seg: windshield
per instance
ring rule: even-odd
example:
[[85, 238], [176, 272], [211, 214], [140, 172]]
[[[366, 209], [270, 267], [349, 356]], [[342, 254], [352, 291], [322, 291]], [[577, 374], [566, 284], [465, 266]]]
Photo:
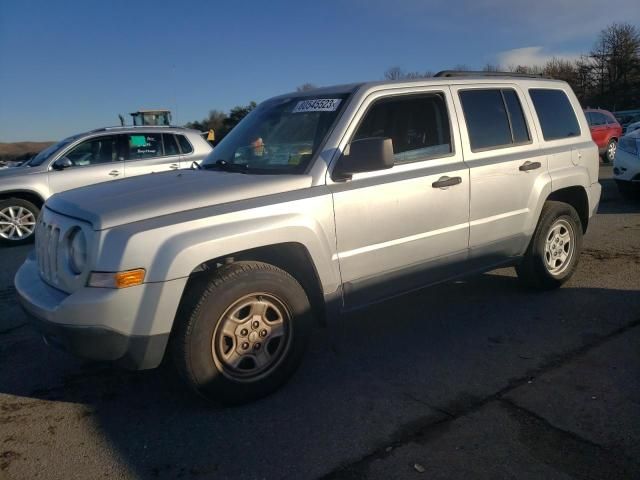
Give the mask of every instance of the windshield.
[[24, 164], [27, 166], [39, 166], [50, 158], [54, 154], [62, 148], [65, 147], [75, 140], [78, 137], [69, 137], [55, 144], [48, 147], [40, 152], [34, 157]]
[[202, 168], [215, 168], [257, 173], [303, 173], [345, 104], [347, 95], [329, 95], [322, 97], [291, 97], [271, 100], [260, 105], [236, 126], [214, 149], [203, 162]]

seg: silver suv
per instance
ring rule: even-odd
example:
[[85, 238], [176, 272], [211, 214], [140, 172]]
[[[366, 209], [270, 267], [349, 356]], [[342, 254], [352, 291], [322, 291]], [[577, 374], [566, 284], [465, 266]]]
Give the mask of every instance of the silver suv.
[[167, 354], [189, 386], [206, 397], [224, 403], [240, 403], [264, 396], [284, 383], [299, 363], [315, 323], [338, 313], [368, 305], [402, 293], [473, 272], [513, 265], [524, 284], [543, 290], [560, 287], [576, 270], [584, 232], [599, 203], [598, 151], [578, 101], [567, 83], [537, 78], [445, 74], [432, 79], [354, 84], [285, 95], [265, 101], [216, 146], [199, 169], [145, 176], [54, 195], [45, 205], [37, 229], [36, 248], [19, 270], [14, 282], [25, 309], [32, 314], [48, 341], [86, 358], [113, 361], [132, 369], [156, 368]]
[[99, 129], [67, 138], [47, 148], [30, 160], [17, 167], [0, 169], [0, 244], [22, 244], [32, 241], [37, 217], [44, 202], [53, 194], [70, 189], [126, 177], [187, 167], [194, 161], [201, 161], [211, 150], [210, 145], [202, 139], [199, 132], [176, 127], [114, 127]]

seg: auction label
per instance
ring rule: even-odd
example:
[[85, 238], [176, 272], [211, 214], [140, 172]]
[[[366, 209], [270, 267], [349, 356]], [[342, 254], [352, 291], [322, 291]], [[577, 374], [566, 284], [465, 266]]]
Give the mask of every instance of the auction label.
[[326, 99], [315, 99], [305, 100], [299, 101], [291, 113], [304, 113], [308, 112], [335, 111], [338, 107], [342, 99], [332, 99], [328, 98]]

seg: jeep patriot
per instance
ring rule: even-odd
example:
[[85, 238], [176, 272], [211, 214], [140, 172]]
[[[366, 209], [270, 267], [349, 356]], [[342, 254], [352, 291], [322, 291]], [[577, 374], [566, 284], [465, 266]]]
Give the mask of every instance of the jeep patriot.
[[208, 399], [230, 405], [258, 399], [280, 387], [296, 369], [317, 321], [435, 283], [504, 266], [514, 266], [522, 283], [543, 291], [561, 286], [576, 270], [584, 234], [599, 202], [598, 152], [584, 114], [572, 90], [565, 82], [525, 76], [442, 73], [432, 79], [353, 84], [282, 95], [263, 102], [221, 141], [198, 168], [142, 176], [80, 188], [53, 195], [44, 206], [37, 222], [35, 248], [16, 274], [15, 283], [21, 302], [49, 342], [88, 359], [112, 361], [131, 369], [154, 369], [166, 356], [189, 386]]

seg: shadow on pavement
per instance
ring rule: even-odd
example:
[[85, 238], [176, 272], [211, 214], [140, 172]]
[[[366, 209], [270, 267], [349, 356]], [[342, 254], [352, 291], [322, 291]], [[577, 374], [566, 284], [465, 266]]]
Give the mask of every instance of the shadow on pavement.
[[[558, 362], [571, 352], [596, 342], [615, 331], [638, 320], [640, 297], [636, 291], [568, 287], [543, 294], [522, 290], [510, 271], [499, 271], [423, 290], [344, 317], [334, 329], [320, 330], [302, 366], [288, 385], [272, 396], [250, 405], [227, 409], [210, 406], [185, 391], [162, 370], [130, 373], [100, 365], [82, 363], [60, 352], [46, 349], [28, 328], [14, 344], [0, 348], [0, 392], [19, 396], [82, 405], [82, 416], [96, 425], [100, 434], [133, 473], [142, 478], [210, 477], [223, 478], [314, 478], [403, 437], [418, 424], [426, 424], [460, 412], [516, 381], [535, 376], [540, 367]], [[14, 421], [29, 421], [17, 416]]]

